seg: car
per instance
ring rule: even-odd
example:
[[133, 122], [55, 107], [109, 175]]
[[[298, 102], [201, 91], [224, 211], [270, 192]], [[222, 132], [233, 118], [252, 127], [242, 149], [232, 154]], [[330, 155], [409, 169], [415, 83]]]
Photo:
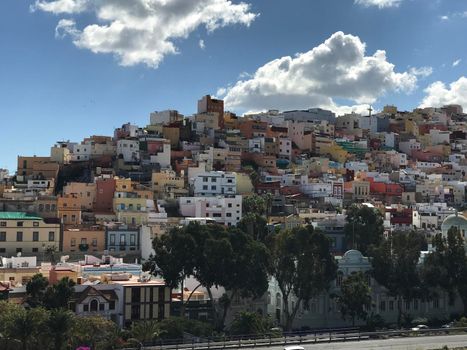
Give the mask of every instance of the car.
[[455, 325], [454, 324], [453, 322], [449, 322], [451, 323], [444, 324], [440, 327], [442, 328], [451, 328]]
[[430, 328], [426, 325], [420, 324], [422, 325], [418, 325], [410, 329], [413, 331], [417, 331], [425, 329], [426, 329]]
[[284, 347], [284, 350], [305, 350], [304, 347], [295, 345], [292, 345]]

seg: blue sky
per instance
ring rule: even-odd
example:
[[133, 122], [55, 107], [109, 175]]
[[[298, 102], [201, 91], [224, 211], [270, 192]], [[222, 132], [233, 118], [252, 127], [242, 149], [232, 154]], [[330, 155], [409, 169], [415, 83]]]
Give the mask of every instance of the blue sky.
[[[0, 166], [15, 170], [17, 155], [47, 155], [52, 144], [58, 140], [67, 139], [76, 141], [93, 134], [111, 135], [114, 128], [128, 121], [141, 125], [148, 124], [150, 111], [172, 108], [186, 114], [196, 112], [196, 100], [206, 93], [223, 97], [230, 109], [239, 113], [270, 108], [305, 108], [319, 105], [340, 111], [359, 110], [370, 102], [378, 109], [387, 104], [395, 104], [401, 109], [411, 109], [423, 104], [461, 103], [467, 109], [467, 46], [464, 38], [467, 28], [467, 0], [254, 0], [242, 2], [235, 0], [193, 0], [189, 5], [183, 0], [168, 0], [171, 9], [163, 8], [160, 0], [133, 0], [122, 5], [121, 0], [85, 0], [1, 0], [0, 5], [0, 116], [2, 123]], [[107, 30], [123, 21], [125, 32]], [[322, 63], [335, 61], [340, 65], [338, 69]], [[160, 3], [155, 11], [149, 11], [151, 3]], [[374, 54], [378, 50], [385, 50], [385, 56]], [[139, 22], [140, 17], [146, 21], [143, 27]]]

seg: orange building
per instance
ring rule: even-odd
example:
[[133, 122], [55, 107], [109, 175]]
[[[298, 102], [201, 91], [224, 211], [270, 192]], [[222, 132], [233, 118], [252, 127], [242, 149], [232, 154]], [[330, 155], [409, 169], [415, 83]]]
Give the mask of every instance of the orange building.
[[81, 213], [82, 215], [81, 206], [81, 199], [77, 197], [74, 193], [70, 195], [65, 195], [61, 197], [58, 197], [57, 202], [58, 216], [61, 220], [63, 224], [68, 225], [77, 225], [81, 224], [82, 220]]
[[98, 226], [91, 226], [93, 227], [81, 228], [70, 228], [64, 229], [63, 234], [62, 249], [64, 253], [69, 252], [84, 252], [82, 253], [91, 252], [100, 252], [104, 251], [105, 247], [105, 231]]

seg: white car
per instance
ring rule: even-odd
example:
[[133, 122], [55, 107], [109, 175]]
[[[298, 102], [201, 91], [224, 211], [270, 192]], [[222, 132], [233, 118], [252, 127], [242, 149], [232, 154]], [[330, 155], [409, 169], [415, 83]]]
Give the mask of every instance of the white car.
[[290, 345], [292, 346], [288, 346], [284, 347], [284, 350], [305, 350], [304, 347], [295, 345]]
[[423, 325], [418, 325], [415, 327], [411, 328], [412, 331], [417, 331], [425, 329], [426, 329], [430, 328], [426, 325], [421, 324]]

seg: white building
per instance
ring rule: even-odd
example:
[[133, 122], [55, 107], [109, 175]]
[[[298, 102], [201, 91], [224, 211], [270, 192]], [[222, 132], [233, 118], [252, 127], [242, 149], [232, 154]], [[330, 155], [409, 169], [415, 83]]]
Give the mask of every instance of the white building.
[[236, 195], [236, 177], [234, 173], [228, 173], [221, 171], [211, 171], [196, 175], [192, 181], [194, 196], [210, 197], [214, 196], [225, 195]]
[[444, 131], [435, 129], [431, 129], [430, 131], [431, 145], [448, 144], [450, 144], [450, 136], [451, 132], [449, 131]]
[[135, 139], [123, 139], [117, 141], [117, 156], [121, 158], [126, 162], [139, 162], [140, 158], [139, 141]]
[[179, 206], [182, 216], [190, 218], [208, 218], [213, 219], [217, 222], [229, 226], [236, 226], [242, 217], [242, 195], [234, 195], [236, 196], [224, 197], [219, 196], [215, 197], [183, 197], [179, 198]]
[[279, 138], [279, 157], [281, 158], [285, 158], [290, 160], [292, 155], [292, 143], [291, 139], [287, 138]]
[[160, 124], [164, 125], [169, 124], [182, 119], [183, 115], [179, 114], [177, 110], [167, 110], [158, 112], [157, 111], [150, 113], [150, 124], [152, 125], [156, 125]]

